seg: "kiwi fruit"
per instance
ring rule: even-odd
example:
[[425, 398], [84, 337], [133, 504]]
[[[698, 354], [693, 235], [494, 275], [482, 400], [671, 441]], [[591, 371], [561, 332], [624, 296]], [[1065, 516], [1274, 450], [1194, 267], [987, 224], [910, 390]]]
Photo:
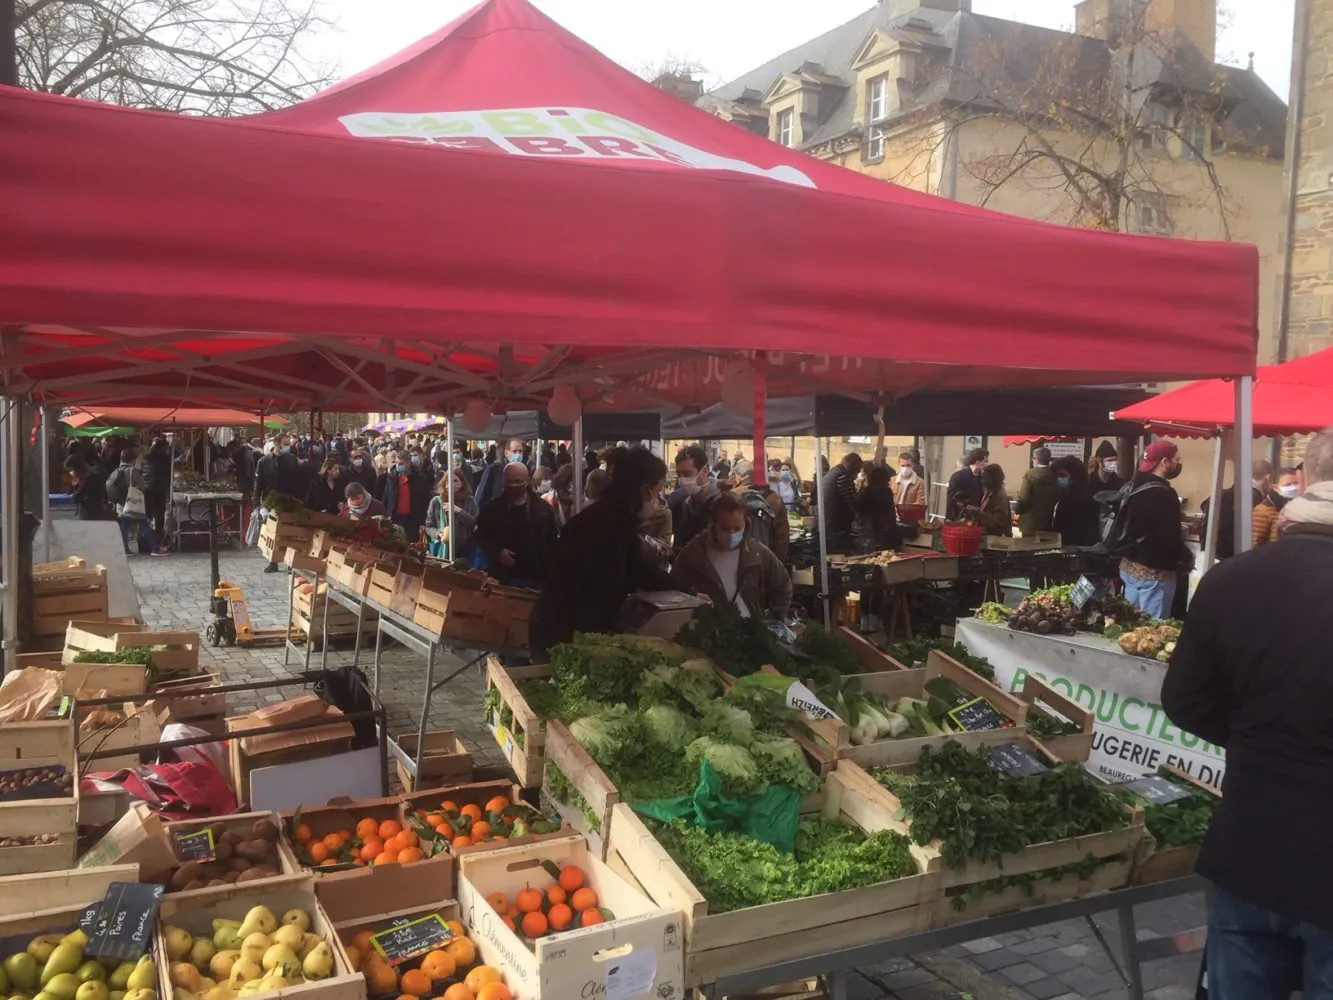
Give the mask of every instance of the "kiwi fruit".
[[270, 820], [266, 819], [262, 819], [255, 822], [252, 829], [252, 835], [254, 839], [270, 842], [276, 842], [279, 832], [277, 826]]
[[265, 877], [264, 872], [265, 870], [261, 867], [254, 867], [240, 873], [234, 883], [239, 884]]
[[224, 842], [228, 843], [233, 848], [238, 844], [244, 841], [246, 838], [242, 831], [230, 829], [224, 832], [218, 840], [219, 843]]
[[198, 861], [187, 861], [178, 867], [171, 877], [169, 885], [172, 891], [183, 891], [191, 882], [201, 881], [199, 872], [202, 866]]
[[253, 863], [261, 863], [269, 857], [269, 847], [268, 842], [260, 840], [249, 840], [236, 845], [234, 855]]
[[215, 847], [215, 855], [217, 861], [224, 864], [232, 858], [234, 849], [234, 845], [229, 841], [217, 841]]
[[253, 865], [250, 861], [244, 858], [238, 857], [232, 857], [226, 864], [226, 868], [230, 871], [239, 873], [247, 870]]
[[228, 871], [223, 877], [224, 884], [231, 884], [236, 882], [242, 873], [238, 871]]

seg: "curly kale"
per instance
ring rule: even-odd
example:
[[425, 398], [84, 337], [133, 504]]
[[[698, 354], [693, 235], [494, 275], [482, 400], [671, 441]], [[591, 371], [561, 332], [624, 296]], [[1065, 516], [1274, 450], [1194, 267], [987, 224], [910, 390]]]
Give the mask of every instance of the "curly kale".
[[733, 605], [709, 605], [699, 608], [693, 620], [676, 637], [684, 645], [699, 649], [715, 663], [734, 677], [752, 673], [769, 664], [784, 672], [789, 672], [794, 662], [792, 654], [759, 619], [743, 617]]

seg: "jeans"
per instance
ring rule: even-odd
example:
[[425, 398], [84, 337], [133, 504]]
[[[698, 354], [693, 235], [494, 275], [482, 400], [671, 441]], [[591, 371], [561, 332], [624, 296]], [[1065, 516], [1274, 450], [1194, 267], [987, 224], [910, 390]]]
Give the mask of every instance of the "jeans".
[[1333, 996], [1333, 930], [1283, 915], [1241, 899], [1216, 886], [1210, 895], [1206, 962], [1209, 1000], [1288, 1000], [1294, 991], [1303, 989], [1305, 1000], [1330, 1000]]
[[1125, 588], [1125, 598], [1129, 603], [1157, 619], [1169, 618], [1178, 582], [1174, 576], [1166, 580], [1142, 579], [1130, 576], [1121, 569], [1120, 576]]
[[123, 540], [127, 552], [130, 551], [131, 540], [135, 539], [139, 530], [141, 530], [149, 544], [150, 550], [155, 551], [159, 549], [159, 541], [151, 521], [147, 518], [140, 518], [120, 516], [117, 519], [120, 526]]

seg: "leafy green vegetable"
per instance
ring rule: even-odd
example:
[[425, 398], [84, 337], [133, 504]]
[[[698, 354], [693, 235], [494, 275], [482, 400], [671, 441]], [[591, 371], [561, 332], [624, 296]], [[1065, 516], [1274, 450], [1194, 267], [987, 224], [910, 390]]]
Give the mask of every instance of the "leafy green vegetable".
[[1081, 729], [1077, 724], [1047, 713], [1044, 709], [1040, 711], [1030, 710], [1025, 725], [1026, 731], [1036, 739], [1051, 739], [1066, 735], [1081, 733]]
[[686, 749], [686, 762], [696, 767], [704, 760], [709, 761], [722, 780], [724, 789], [728, 795], [749, 796], [761, 794], [766, 789], [766, 783], [754, 758], [745, 748], [704, 735], [692, 742]]
[[569, 805], [581, 812], [589, 829], [594, 832], [599, 832], [601, 828], [600, 819], [582, 794], [556, 764], [548, 760], [546, 764], [546, 791], [553, 800]]
[[917, 864], [911, 853], [908, 838], [891, 831], [881, 831], [868, 836], [847, 824], [819, 819], [802, 822], [798, 830], [796, 856], [800, 866], [800, 879], [803, 896], [848, 890], [917, 874]]
[[864, 669], [853, 653], [844, 643], [814, 622], [805, 622], [803, 628], [794, 645], [795, 653], [808, 657], [817, 663], [830, 666], [840, 674], [849, 675], [863, 673]]
[[1155, 803], [1123, 787], [1117, 788], [1116, 793], [1126, 802], [1143, 806], [1145, 825], [1156, 841], [1159, 848], [1194, 846], [1202, 843], [1218, 805], [1218, 798], [1182, 782], [1172, 782], [1190, 792], [1189, 796], [1166, 804]]
[[671, 705], [660, 704], [651, 706], [642, 712], [642, 722], [644, 734], [648, 741], [658, 746], [682, 752], [685, 748], [697, 735], [694, 722], [681, 711]]
[[768, 783], [791, 786], [804, 793], [817, 792], [821, 786], [820, 780], [807, 762], [804, 750], [795, 740], [787, 737], [762, 737], [750, 745], [749, 751], [758, 766], [761, 777]]
[[623, 705], [617, 705], [598, 714], [579, 718], [570, 724], [570, 734], [602, 768], [612, 767], [623, 761], [631, 759], [640, 747], [642, 738], [639, 718]]
[[755, 731], [778, 735], [785, 733], [786, 722], [800, 720], [803, 715], [786, 704], [786, 692], [793, 682], [793, 678], [761, 671], [741, 677], [723, 697], [725, 703], [748, 712]]
[[85, 663], [139, 665], [153, 669], [152, 648], [147, 646], [131, 646], [118, 651], [86, 651], [77, 653], [74, 658], [75, 663]]
[[700, 650], [725, 671], [737, 677], [752, 673], [767, 665], [772, 665], [784, 672], [789, 672], [793, 663], [792, 654], [759, 619], [743, 617], [733, 605], [708, 605], [700, 608], [691, 622], [676, 636], [680, 643]]
[[971, 655], [964, 645], [947, 638], [919, 638], [884, 647], [884, 651], [909, 668], [925, 662], [931, 650], [938, 650], [950, 656], [980, 676], [992, 682], [996, 679], [994, 667], [985, 657]]
[[754, 739], [755, 729], [750, 713], [725, 701], [713, 701], [702, 712], [702, 729], [706, 734], [740, 746], [746, 746]]
[[551, 651], [552, 678], [554, 685], [564, 698], [583, 697], [610, 703], [627, 703], [634, 700], [636, 687], [644, 673], [658, 667], [678, 667], [689, 655], [680, 647], [665, 640], [642, 636], [577, 633], [572, 642], [556, 645]]

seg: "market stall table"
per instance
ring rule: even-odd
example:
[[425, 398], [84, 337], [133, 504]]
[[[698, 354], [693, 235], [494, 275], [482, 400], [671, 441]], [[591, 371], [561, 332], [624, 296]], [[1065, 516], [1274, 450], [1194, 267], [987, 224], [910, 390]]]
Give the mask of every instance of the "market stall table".
[[186, 525], [196, 522], [191, 516], [191, 507], [197, 503], [208, 505], [208, 513], [204, 525], [216, 523], [219, 543], [227, 542], [239, 549], [243, 546], [244, 528], [242, 514], [244, 496], [239, 492], [195, 492], [178, 490], [172, 493], [172, 509], [169, 521], [168, 536], [174, 543], [174, 549], [181, 552], [183, 539], [190, 537], [208, 538], [211, 532], [206, 526], [203, 530], [186, 530]]
[[368, 612], [377, 618], [381, 610], [364, 596], [348, 589], [331, 577], [325, 577], [325, 593], [326, 603], [322, 619], [321, 669], [327, 669], [330, 640], [328, 604], [335, 604], [356, 615], [353, 654], [350, 666], [354, 669], [358, 667], [362, 647], [363, 633], [366, 624], [367, 604], [372, 605]]

